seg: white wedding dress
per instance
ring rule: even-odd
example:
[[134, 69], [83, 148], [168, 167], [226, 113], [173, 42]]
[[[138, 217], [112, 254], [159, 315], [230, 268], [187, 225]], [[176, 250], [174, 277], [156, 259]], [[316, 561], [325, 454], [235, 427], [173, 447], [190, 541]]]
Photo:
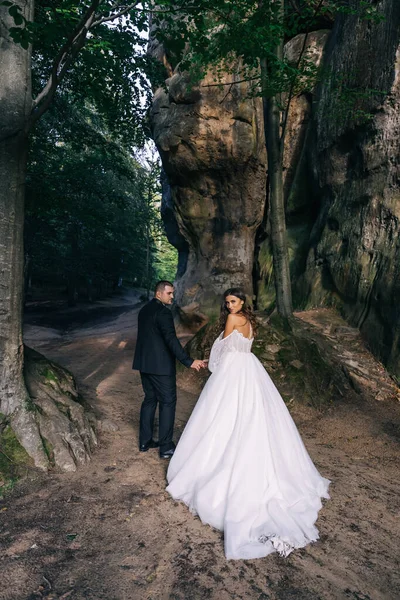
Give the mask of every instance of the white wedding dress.
[[229, 559], [247, 559], [264, 557], [274, 551], [285, 557], [295, 548], [300, 548], [318, 539], [318, 531], [315, 525], [322, 498], [329, 498], [328, 491], [329, 481], [319, 474], [309, 456], [296, 427], [279, 393], [263, 366], [251, 351], [252, 340], [235, 330], [223, 340], [223, 332], [214, 343], [210, 355], [209, 368], [212, 373], [201, 394], [176, 448], [167, 472], [168, 491], [173, 498], [187, 504], [191, 512], [198, 515], [202, 521], [224, 532], [225, 555]]

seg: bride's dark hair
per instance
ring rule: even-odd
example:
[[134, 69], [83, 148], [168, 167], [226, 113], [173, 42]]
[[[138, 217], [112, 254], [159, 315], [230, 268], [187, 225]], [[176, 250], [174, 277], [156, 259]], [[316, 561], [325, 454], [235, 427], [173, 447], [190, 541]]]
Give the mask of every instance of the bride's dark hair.
[[242, 308], [239, 314], [243, 315], [250, 323], [253, 331], [253, 335], [255, 336], [257, 329], [257, 325], [256, 318], [253, 311], [251, 306], [248, 304], [245, 292], [241, 288], [237, 287], [233, 287], [226, 290], [223, 295], [223, 300], [221, 306], [220, 317], [219, 321], [222, 331], [225, 327], [226, 321], [229, 314], [230, 314], [226, 306], [226, 298], [231, 295], [236, 297], [244, 301]]

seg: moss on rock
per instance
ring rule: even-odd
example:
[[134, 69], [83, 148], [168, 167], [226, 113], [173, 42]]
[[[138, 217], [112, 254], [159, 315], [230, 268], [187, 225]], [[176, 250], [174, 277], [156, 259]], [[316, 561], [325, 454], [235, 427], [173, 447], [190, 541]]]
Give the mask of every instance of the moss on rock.
[[24, 375], [28, 395], [19, 413], [13, 413], [6, 416], [0, 414], [0, 482], [6, 485], [11, 481], [18, 479], [26, 470], [27, 465], [45, 470], [52, 466], [65, 471], [75, 471], [79, 465], [87, 463], [97, 443], [95, 416], [78, 393], [74, 379], [70, 372], [59, 365], [48, 360], [38, 352], [25, 347]]
[[27, 467], [33, 466], [33, 462], [23, 447], [18, 440], [6, 417], [0, 413], [0, 496], [4, 488], [9, 487], [10, 483], [22, 475]]

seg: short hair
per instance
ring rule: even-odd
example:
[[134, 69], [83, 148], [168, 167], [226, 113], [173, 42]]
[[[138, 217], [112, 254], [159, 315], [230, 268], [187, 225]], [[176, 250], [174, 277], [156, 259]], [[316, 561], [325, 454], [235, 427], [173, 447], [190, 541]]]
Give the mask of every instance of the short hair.
[[167, 286], [173, 287], [173, 283], [169, 282], [171, 281], [164, 280], [160, 280], [162, 281], [157, 282], [154, 292], [155, 294], [158, 292], [163, 292]]

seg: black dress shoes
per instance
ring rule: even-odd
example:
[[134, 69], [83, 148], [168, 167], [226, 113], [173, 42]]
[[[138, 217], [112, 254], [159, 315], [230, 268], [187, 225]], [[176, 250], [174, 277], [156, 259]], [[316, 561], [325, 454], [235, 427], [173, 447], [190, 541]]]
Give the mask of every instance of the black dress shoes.
[[172, 448], [168, 450], [163, 452], [160, 452], [160, 458], [166, 459], [170, 459], [173, 455], [175, 450], [176, 449]]
[[140, 444], [139, 449], [140, 452], [145, 452], [149, 450], [151, 448], [157, 448], [159, 447], [159, 443], [153, 440], [149, 440], [151, 441], [145, 444]]

